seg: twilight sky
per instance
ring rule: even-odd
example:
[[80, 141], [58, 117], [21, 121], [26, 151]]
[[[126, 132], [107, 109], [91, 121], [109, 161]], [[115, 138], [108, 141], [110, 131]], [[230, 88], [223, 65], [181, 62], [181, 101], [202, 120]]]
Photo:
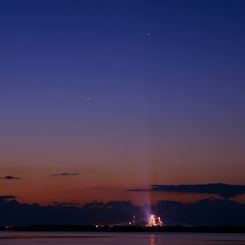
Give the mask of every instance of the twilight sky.
[[[245, 2], [241, 0], [200, 0], [196, 1], [158, 0], [84, 0], [50, 0], [34, 1], [2, 0], [0, 4], [0, 174], [0, 195], [17, 195], [21, 201], [47, 203], [57, 201], [122, 200], [132, 199], [136, 202], [149, 198], [145, 192], [134, 193], [125, 191], [131, 188], [141, 188], [154, 184], [187, 184], [223, 182], [233, 184], [245, 184], [245, 82], [245, 14]], [[188, 200], [203, 197], [192, 194], [160, 193], [162, 199]], [[155, 194], [151, 194], [151, 199], [157, 198]]]

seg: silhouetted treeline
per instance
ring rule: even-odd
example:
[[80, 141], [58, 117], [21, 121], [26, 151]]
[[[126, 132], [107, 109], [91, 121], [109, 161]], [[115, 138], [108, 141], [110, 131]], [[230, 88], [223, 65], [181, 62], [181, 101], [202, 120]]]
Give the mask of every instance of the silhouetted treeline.
[[0, 225], [4, 226], [8, 225], [17, 226], [44, 225], [75, 225], [84, 226], [100, 224], [110, 226], [126, 226], [130, 222], [135, 215], [137, 225], [143, 225], [147, 223], [147, 215], [149, 211], [161, 216], [166, 226], [179, 226], [184, 227], [199, 226], [217, 226], [245, 226], [245, 204], [236, 202], [231, 200], [221, 199], [211, 200], [207, 199], [192, 203], [185, 203], [170, 201], [159, 201], [156, 205], [149, 207], [142, 207], [136, 206], [132, 203], [127, 201], [93, 202], [80, 206], [69, 204], [55, 204], [44, 206], [37, 204], [23, 204], [18, 202], [14, 196], [0, 196], [0, 212], [1, 214]]

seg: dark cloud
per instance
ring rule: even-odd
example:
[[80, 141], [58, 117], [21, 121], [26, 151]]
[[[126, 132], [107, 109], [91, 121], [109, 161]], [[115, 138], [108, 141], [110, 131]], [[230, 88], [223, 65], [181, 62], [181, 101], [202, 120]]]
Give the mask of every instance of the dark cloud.
[[14, 200], [18, 197], [17, 196], [11, 195], [2, 195], [1, 197], [0, 195], [0, 200], [11, 201], [9, 200]]
[[216, 194], [224, 198], [230, 198], [243, 194], [245, 194], [245, 185], [232, 185], [220, 183], [211, 183], [209, 184], [204, 184], [184, 185], [153, 185], [149, 187], [151, 188], [145, 189], [130, 189], [127, 191], [140, 192], [170, 192], [183, 193], [187, 193]]
[[0, 177], [1, 179], [6, 180], [18, 180], [22, 179], [19, 177], [7, 175], [7, 176]]
[[61, 173], [51, 174], [50, 176], [54, 177], [61, 176], [78, 176], [79, 174], [80, 173], [68, 172], [65, 172]]

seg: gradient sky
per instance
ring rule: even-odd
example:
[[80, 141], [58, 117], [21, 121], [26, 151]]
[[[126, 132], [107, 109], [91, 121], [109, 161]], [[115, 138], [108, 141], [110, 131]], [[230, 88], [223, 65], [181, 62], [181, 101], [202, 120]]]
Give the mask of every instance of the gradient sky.
[[[19, 180], [0, 180], [0, 195], [17, 195], [21, 201], [46, 203], [56, 201], [77, 201], [121, 199], [141, 199], [143, 194], [127, 193], [124, 189], [146, 186], [153, 184], [188, 184], [222, 182], [236, 184], [245, 184], [245, 85], [244, 81], [245, 77], [245, 2], [241, 0], [160, 1], [140, 0], [87, 0], [83, 1], [67, 0], [46, 0], [34, 1], [2, 0], [0, 6], [0, 176], [17, 176]], [[80, 175], [53, 176], [61, 173], [77, 173]]]

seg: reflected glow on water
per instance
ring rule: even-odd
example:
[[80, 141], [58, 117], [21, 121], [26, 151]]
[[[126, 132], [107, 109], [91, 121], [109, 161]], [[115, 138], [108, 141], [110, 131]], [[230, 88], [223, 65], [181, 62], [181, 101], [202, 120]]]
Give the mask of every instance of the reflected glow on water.
[[76, 232], [25, 232], [0, 232], [0, 245], [69, 245], [133, 245], [137, 244], [144, 245], [235, 245], [233, 244], [241, 245], [245, 245], [245, 234], [197, 234], [171, 233], [156, 233], [152, 234], [146, 233], [116, 233]]
[[150, 240], [149, 245], [156, 245], [156, 238], [155, 234], [151, 234], [150, 236]]

